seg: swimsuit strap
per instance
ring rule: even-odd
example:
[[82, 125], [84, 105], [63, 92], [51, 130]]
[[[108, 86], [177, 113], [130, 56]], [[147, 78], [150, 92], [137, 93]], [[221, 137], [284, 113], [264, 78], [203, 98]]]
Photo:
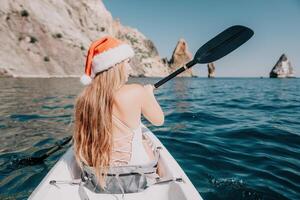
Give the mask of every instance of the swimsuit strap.
[[127, 129], [131, 131], [130, 132], [134, 133], [133, 130], [134, 129], [132, 129], [117, 117], [113, 114], [112, 115], [112, 119], [119, 124], [120, 124]]
[[[112, 140], [117, 141], [122, 140], [126, 138], [133, 136], [129, 134], [127, 135], [121, 136], [117, 138], [115, 138]], [[131, 144], [131, 141], [130, 142]]]
[[120, 124], [124, 127], [125, 127], [132, 132], [136, 132], [134, 131], [141, 128], [141, 124], [142, 124], [140, 120], [139, 125], [138, 127], [133, 129], [134, 128], [131, 128], [124, 122], [114, 115], [112, 113], [112, 119], [119, 124]]
[[114, 115], [112, 115], [112, 118], [114, 122], [120, 125], [128, 130], [132, 134], [129, 134], [116, 138], [113, 139], [115, 143], [115, 141], [119, 141], [127, 138], [132, 137], [128, 142], [130, 146], [131, 151], [126, 150], [127, 145], [126, 144], [118, 147], [119, 148], [116, 148], [112, 149], [112, 152], [118, 152], [126, 154], [130, 156], [129, 160], [126, 160], [127, 156], [125, 155], [119, 157], [121, 158], [112, 158], [111, 163], [113, 163], [115, 165], [122, 165], [121, 163], [129, 164], [130, 161], [132, 156], [132, 141], [134, 137], [135, 132], [128, 126], [117, 117]]

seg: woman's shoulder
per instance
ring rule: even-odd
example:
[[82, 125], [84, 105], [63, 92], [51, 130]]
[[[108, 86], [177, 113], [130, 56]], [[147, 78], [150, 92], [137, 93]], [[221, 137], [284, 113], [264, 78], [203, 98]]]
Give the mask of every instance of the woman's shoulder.
[[123, 97], [127, 97], [127, 98], [139, 96], [144, 94], [144, 89], [143, 85], [134, 83], [135, 84], [126, 84], [124, 85], [117, 91], [116, 96]]
[[127, 92], [142, 93], [144, 92], [144, 88], [143, 85], [135, 83], [131, 84], [126, 84], [120, 89], [123, 91]]

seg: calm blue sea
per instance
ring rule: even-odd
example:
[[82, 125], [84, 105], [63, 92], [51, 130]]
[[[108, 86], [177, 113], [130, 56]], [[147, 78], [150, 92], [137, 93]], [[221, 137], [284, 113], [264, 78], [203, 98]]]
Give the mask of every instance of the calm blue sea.
[[[159, 138], [183, 168], [203, 198], [207, 200], [226, 199], [300, 199], [300, 79], [269, 79], [247, 78], [218, 78], [214, 79], [198, 78], [178, 78], [169, 82], [155, 92], [167, 118], [163, 127], [148, 126]], [[34, 155], [51, 146], [72, 133], [72, 116], [75, 97], [83, 88], [77, 79], [22, 79], [0, 78], [0, 199], [26, 199], [67, 148], [62, 149], [41, 163], [34, 165], [28, 165], [16, 164], [16, 160], [23, 157]], [[144, 83], [155, 83], [158, 79], [137, 78], [130, 81]]]

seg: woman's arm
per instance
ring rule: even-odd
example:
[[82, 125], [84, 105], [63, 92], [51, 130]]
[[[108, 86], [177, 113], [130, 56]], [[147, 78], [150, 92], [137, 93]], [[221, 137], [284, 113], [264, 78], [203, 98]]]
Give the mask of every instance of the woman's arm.
[[162, 110], [153, 93], [154, 87], [153, 85], [145, 85], [143, 90], [142, 101], [142, 113], [146, 119], [156, 126], [160, 126], [163, 125], [164, 121], [164, 114]]

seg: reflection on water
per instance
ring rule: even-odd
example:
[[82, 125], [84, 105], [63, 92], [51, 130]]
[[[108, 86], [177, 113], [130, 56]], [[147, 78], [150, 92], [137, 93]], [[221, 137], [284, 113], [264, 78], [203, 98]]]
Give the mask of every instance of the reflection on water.
[[[204, 199], [300, 199], [300, 132], [300, 79], [230, 79], [178, 78], [167, 83], [155, 91], [158, 100], [162, 106], [166, 116], [164, 127], [155, 127], [144, 121], [165, 145], [183, 168]], [[72, 134], [72, 120], [75, 98], [83, 88], [77, 79], [20, 79], [0, 78], [0, 199], [26, 199], [67, 148], [62, 149], [41, 163], [29, 166], [23, 165], [16, 165], [15, 159], [32, 155], [54, 145], [58, 141], [67, 136]], [[160, 79], [150, 79], [132, 79], [133, 82], [148, 83], [154, 83]]]

